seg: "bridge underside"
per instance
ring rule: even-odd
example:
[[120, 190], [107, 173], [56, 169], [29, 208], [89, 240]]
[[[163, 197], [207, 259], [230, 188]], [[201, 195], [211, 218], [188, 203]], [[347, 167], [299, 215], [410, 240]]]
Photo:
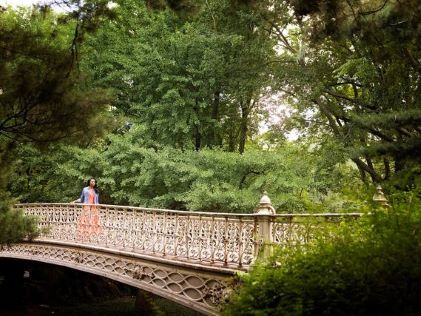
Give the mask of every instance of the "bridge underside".
[[68, 267], [106, 277], [134, 287], [142, 289], [181, 304], [205, 314], [212, 315], [218, 314], [218, 305], [227, 295], [231, 287], [233, 273], [223, 269], [216, 269], [205, 271], [193, 266], [164, 263], [122, 253], [111, 253], [97, 249], [88, 249], [81, 247], [66, 245], [56, 245], [38, 241], [34, 242], [17, 244], [0, 250], [0, 257], [22, 259], [43, 262]]

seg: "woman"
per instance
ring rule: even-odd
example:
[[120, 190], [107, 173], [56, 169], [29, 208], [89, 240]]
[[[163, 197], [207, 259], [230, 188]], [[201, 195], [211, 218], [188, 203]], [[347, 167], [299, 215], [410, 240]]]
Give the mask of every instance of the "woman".
[[99, 234], [100, 230], [100, 219], [99, 212], [95, 204], [99, 204], [99, 192], [97, 187], [97, 183], [95, 179], [91, 177], [87, 182], [87, 186], [83, 188], [80, 198], [73, 202], [77, 202], [87, 204], [82, 208], [82, 212], [79, 218], [77, 230], [77, 237], [80, 239], [84, 239]]
[[91, 177], [87, 182], [87, 186], [82, 189], [81, 195], [79, 199], [80, 203], [91, 204], [99, 204], [99, 192], [97, 186], [96, 179]]

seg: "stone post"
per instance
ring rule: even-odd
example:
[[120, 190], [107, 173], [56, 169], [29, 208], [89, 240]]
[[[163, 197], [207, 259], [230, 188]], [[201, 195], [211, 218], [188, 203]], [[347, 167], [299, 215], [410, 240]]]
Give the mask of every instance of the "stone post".
[[388, 201], [384, 194], [380, 185], [377, 185], [375, 194], [373, 196], [373, 201], [377, 203], [381, 206], [385, 208], [390, 207], [390, 206], [388, 203]]
[[272, 228], [272, 218], [276, 213], [276, 212], [271, 203], [271, 201], [266, 192], [264, 192], [260, 200], [259, 206], [254, 210], [255, 216], [255, 222], [258, 227], [255, 238], [255, 259], [260, 254], [266, 257], [270, 256], [272, 253], [272, 245], [273, 241]]

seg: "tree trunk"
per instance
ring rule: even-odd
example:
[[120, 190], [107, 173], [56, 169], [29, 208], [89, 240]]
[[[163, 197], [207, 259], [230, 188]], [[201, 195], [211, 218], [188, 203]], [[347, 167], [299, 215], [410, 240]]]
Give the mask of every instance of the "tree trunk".
[[195, 126], [195, 150], [198, 151], [201, 149], [201, 135], [199, 129], [199, 128], [196, 124]]
[[384, 161], [384, 170], [385, 174], [384, 179], [386, 180], [390, 178], [390, 164], [389, 159], [385, 158], [384, 157], [383, 163]]
[[361, 167], [357, 165], [358, 171], [359, 169], [360, 177], [360, 178], [365, 185], [369, 184], [368, 183], [366, 175], [366, 172]]
[[241, 110], [241, 119], [240, 123], [239, 140], [239, 150], [240, 154], [243, 154], [245, 149], [245, 145], [247, 137], [248, 127], [248, 118], [250, 111], [250, 102], [240, 102]]
[[359, 168], [360, 168], [369, 174], [374, 184], [375, 183], [380, 183], [382, 180], [381, 176], [372, 168], [371, 168], [359, 158], [354, 158], [351, 160], [355, 162], [358, 167]]
[[235, 152], [236, 150], [236, 138], [233, 131], [231, 131], [228, 136], [228, 152]]
[[209, 145], [212, 149], [213, 146], [221, 146], [222, 144], [222, 140], [219, 134], [219, 132], [216, 128], [216, 125], [219, 121], [220, 96], [220, 91], [215, 91], [214, 96], [212, 104], [212, 109], [211, 118], [215, 125], [211, 127], [211, 130], [209, 134]]
[[[195, 122], [194, 129], [194, 136], [195, 146], [195, 150], [198, 151], [202, 148], [201, 147], [202, 136], [200, 132], [200, 125], [196, 123]], [[195, 112], [197, 117], [199, 117], [199, 112], [198, 101], [196, 98], [196, 104], [194, 108], [193, 109]]]

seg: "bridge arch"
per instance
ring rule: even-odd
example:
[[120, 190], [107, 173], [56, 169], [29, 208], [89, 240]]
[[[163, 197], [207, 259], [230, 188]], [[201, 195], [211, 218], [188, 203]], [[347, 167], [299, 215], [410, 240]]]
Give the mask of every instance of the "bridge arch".
[[41, 242], [33, 242], [29, 243], [23, 243], [4, 248], [0, 253], [0, 257], [19, 259], [41, 262], [62, 266], [109, 278], [149, 292], [183, 305], [207, 315], [218, 315], [218, 304], [227, 296], [234, 271], [222, 268], [204, 270], [193, 265], [176, 265], [168, 260], [154, 260], [146, 256], [139, 256], [127, 253], [105, 250], [98, 247], [77, 247], [64, 244], [60, 245]]
[[17, 244], [9, 247], [0, 248], [0, 257], [14, 258], [44, 262], [64, 266], [99, 275], [148, 291], [208, 315], [218, 315], [218, 306], [233, 287], [233, 276], [240, 271], [248, 271], [259, 253], [270, 253], [270, 248], [261, 246], [277, 244], [283, 247], [306, 243], [313, 238], [315, 230], [319, 229], [319, 222], [334, 225], [344, 220], [355, 220], [361, 215], [357, 213], [339, 214], [275, 214], [269, 199], [262, 198], [258, 212], [254, 214], [243, 214], [192, 212], [109, 205], [94, 205], [95, 211], [99, 215], [100, 229], [94, 235], [80, 236], [78, 229], [83, 209], [87, 205], [56, 203], [28, 204], [17, 205], [26, 215], [38, 217], [38, 226], [42, 232], [36, 241]]

